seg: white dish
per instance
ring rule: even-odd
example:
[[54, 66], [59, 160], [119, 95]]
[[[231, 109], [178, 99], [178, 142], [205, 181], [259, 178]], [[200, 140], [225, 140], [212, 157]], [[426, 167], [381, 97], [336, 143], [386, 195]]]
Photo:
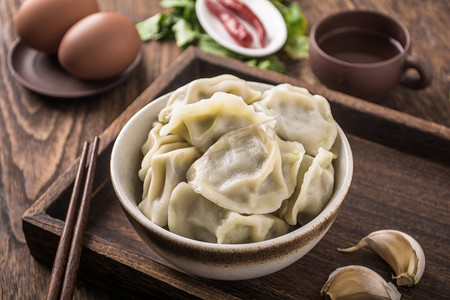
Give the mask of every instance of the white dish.
[[267, 34], [266, 39], [266, 45], [263, 49], [259, 44], [256, 32], [252, 26], [246, 22], [240, 19], [244, 25], [253, 36], [253, 44], [248, 48], [243, 47], [236, 43], [223, 26], [216, 16], [208, 9], [204, 0], [198, 0], [196, 3], [196, 12], [198, 19], [205, 30], [213, 39], [226, 48], [236, 53], [247, 56], [254, 57], [260, 57], [269, 55], [278, 51], [285, 43], [287, 36], [287, 29], [283, 18], [281, 14], [271, 2], [267, 0], [240, 0], [244, 3], [256, 14], [263, 24]]

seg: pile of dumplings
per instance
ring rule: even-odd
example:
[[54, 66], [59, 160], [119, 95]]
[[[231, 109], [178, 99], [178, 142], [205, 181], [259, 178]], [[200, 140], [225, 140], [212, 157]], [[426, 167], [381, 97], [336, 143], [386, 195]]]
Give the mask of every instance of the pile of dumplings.
[[143, 195], [139, 207], [145, 216], [156, 224], [184, 237], [212, 243], [232, 244], [258, 242], [280, 236], [299, 226], [306, 224], [321, 212], [333, 193], [334, 179], [333, 159], [338, 158], [331, 150], [336, 139], [338, 127], [332, 116], [328, 101], [322, 96], [312, 95], [305, 89], [286, 84], [275, 86], [263, 92], [253, 89], [248, 82], [231, 75], [221, 75], [216, 77], [196, 80], [172, 93], [166, 106], [161, 110], [142, 148], [143, 158], [139, 176], [143, 183]]

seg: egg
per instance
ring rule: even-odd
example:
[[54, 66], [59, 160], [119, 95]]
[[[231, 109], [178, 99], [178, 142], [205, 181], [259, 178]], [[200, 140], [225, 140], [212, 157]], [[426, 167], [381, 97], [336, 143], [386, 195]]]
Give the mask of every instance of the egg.
[[78, 21], [86, 16], [99, 11], [98, 3], [94, 0], [26, 0], [20, 7], [15, 17], [15, 29], [17, 34], [23, 42], [30, 47], [42, 51], [52, 53], [56, 53], [63, 36], [70, 27]]
[[64, 36], [60, 44], [58, 51], [58, 59], [61, 66], [68, 72], [80, 78], [93, 80], [104, 79], [116, 76], [123, 72], [127, 67], [131, 65], [139, 53], [141, 48], [141, 39], [133, 22], [124, 16], [113, 12], [99, 12], [88, 16], [79, 21], [70, 28]]

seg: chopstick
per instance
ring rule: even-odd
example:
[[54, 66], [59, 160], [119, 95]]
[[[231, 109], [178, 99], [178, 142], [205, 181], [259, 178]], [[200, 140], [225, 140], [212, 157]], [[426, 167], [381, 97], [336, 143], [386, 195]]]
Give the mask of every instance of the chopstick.
[[[81, 256], [84, 232], [87, 224], [87, 220], [90, 204], [91, 195], [97, 161], [99, 142], [100, 139], [96, 136], [94, 140], [84, 184], [84, 188], [81, 186], [85, 171], [85, 166], [89, 148], [89, 141], [84, 143], [71, 196], [63, 230], [56, 253], [46, 299], [71, 299], [74, 291], [79, 264]], [[80, 204], [79, 195], [82, 187], [83, 191]], [[78, 214], [75, 225], [75, 218], [78, 209]]]

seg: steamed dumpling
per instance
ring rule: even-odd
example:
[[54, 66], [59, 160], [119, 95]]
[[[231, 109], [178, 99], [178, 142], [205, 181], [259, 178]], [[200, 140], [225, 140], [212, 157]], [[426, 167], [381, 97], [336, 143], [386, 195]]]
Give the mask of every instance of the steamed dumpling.
[[281, 219], [270, 214], [262, 215], [255, 214], [251, 215], [242, 215], [235, 212], [230, 212], [227, 217], [217, 229], [216, 236], [217, 234], [217, 242], [223, 244], [232, 244], [258, 242], [274, 238], [285, 234], [289, 228], [288, 224]]
[[332, 163], [334, 157], [333, 153], [322, 148], [319, 148], [317, 156], [313, 158], [309, 155], [305, 155], [300, 167], [297, 187], [288, 202], [285, 218], [286, 222], [292, 225], [300, 224], [303, 225], [310, 221], [320, 213], [328, 202], [332, 194], [334, 185], [334, 169]]
[[264, 214], [276, 211], [280, 206], [283, 200], [288, 198], [294, 191], [298, 171], [304, 152], [303, 146], [296, 142], [283, 141], [273, 132], [273, 128], [265, 124], [258, 124], [233, 131], [223, 136], [214, 144], [197, 160], [193, 164], [187, 173], [188, 182], [195, 192], [199, 193], [224, 208], [232, 210], [242, 214]]
[[293, 86], [289, 84], [281, 84], [270, 89], [264, 92], [261, 100], [252, 104], [256, 110], [274, 118], [278, 121], [277, 132], [281, 138], [292, 141], [296, 141], [302, 144], [305, 148], [307, 153], [313, 156], [317, 155], [319, 147], [330, 150], [337, 136], [337, 125], [332, 116], [328, 101], [324, 97], [317, 95], [311, 95], [306, 89]]
[[162, 227], [167, 226], [169, 199], [174, 188], [181, 182], [186, 180], [186, 172], [191, 165], [200, 155], [199, 150], [184, 142], [167, 144], [163, 145], [153, 154], [151, 160], [151, 166], [147, 172], [148, 172], [151, 179], [149, 184], [148, 191], [143, 200], [139, 205], [139, 207], [143, 214], [153, 222]]
[[280, 236], [288, 231], [288, 224], [281, 219], [271, 215], [256, 215], [245, 216], [221, 207], [199, 194], [195, 193], [187, 183], [181, 182], [174, 190], [171, 197], [169, 206], [168, 227], [170, 231], [185, 237], [207, 242], [226, 244], [257, 242]]
[[264, 241], [284, 234], [293, 226], [306, 224], [320, 213], [329, 201], [334, 189], [333, 147], [338, 133], [338, 127], [332, 116], [329, 104], [325, 98], [310, 94], [306, 89], [283, 84], [270, 88], [263, 93], [251, 88], [248, 82], [231, 75], [223, 75], [215, 77], [195, 80], [174, 92], [154, 123], [142, 148], [143, 158], [138, 175], [143, 182], [143, 197], [139, 207], [145, 216], [156, 224], [182, 236], [206, 242], [232, 244]]
[[204, 197], [200, 194], [194, 192], [190, 186], [184, 182], [180, 182], [172, 193], [168, 209], [168, 229], [172, 232], [185, 237], [207, 242], [217, 243], [216, 231], [229, 211], [215, 204]]
[[197, 102], [203, 99], [207, 99], [217, 92], [223, 92], [233, 94], [242, 97], [247, 104], [249, 104], [260, 99], [261, 97], [261, 92], [253, 89], [249, 86], [248, 82], [232, 75], [227, 74], [209, 78], [196, 79], [187, 85], [180, 88], [171, 95], [165, 108], [159, 113], [159, 122], [167, 123], [170, 119], [174, 108], [184, 105]]
[[141, 150], [144, 156], [143, 160], [141, 164], [141, 168], [138, 174], [141, 180], [144, 181], [147, 173], [151, 165], [151, 159], [153, 155], [161, 146], [161, 145], [179, 142], [184, 142], [183, 138], [177, 135], [167, 135], [161, 136], [160, 131], [162, 127], [162, 123], [158, 122], [154, 122], [152, 128], [149, 133], [147, 140], [141, 148]]
[[221, 92], [217, 92], [209, 99], [179, 107], [173, 110], [172, 118], [170, 119], [169, 123], [163, 126], [160, 131], [160, 135], [175, 134], [181, 136], [192, 145], [204, 152], [222, 136], [230, 131], [250, 125], [261, 123], [268, 123], [271, 119], [262, 113], [258, 113], [254, 111], [253, 107], [247, 105], [241, 97], [226, 93]]

